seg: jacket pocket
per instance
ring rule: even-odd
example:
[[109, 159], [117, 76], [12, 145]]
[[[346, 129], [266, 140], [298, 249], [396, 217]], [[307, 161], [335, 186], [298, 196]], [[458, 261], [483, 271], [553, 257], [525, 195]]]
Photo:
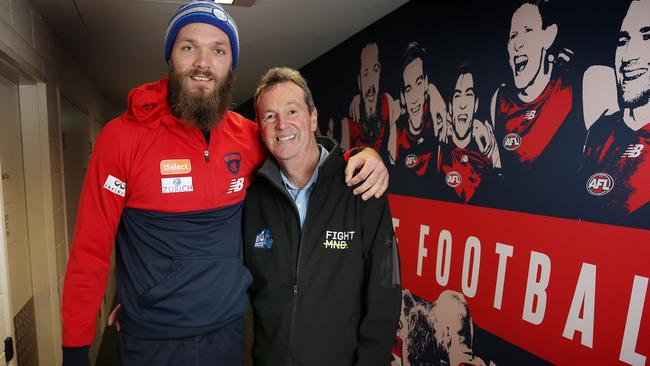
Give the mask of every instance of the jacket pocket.
[[164, 319], [164, 323], [188, 327], [196, 327], [207, 326], [228, 319], [243, 315], [247, 308], [247, 296], [246, 292], [252, 281], [252, 277], [243, 264], [241, 258], [233, 257], [209, 257], [205, 258], [174, 258], [170, 270], [161, 281], [141, 294], [138, 298], [141, 318], [157, 323]]

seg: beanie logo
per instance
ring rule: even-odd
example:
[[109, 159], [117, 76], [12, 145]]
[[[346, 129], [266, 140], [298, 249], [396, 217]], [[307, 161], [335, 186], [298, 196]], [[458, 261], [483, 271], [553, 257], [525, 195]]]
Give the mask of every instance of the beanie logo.
[[228, 18], [226, 14], [221, 9], [215, 8], [212, 11], [215, 17], [224, 22], [228, 22]]

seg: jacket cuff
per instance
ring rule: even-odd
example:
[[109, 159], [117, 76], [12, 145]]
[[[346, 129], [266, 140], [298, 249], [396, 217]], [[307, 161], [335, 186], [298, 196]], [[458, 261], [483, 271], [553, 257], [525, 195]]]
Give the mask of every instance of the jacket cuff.
[[345, 152], [343, 156], [345, 161], [347, 161], [353, 156], [367, 148], [367, 146], [363, 146], [361, 147], [354, 147]]
[[62, 347], [63, 353], [63, 366], [90, 366], [89, 355], [89, 346], [75, 347], [66, 347]]

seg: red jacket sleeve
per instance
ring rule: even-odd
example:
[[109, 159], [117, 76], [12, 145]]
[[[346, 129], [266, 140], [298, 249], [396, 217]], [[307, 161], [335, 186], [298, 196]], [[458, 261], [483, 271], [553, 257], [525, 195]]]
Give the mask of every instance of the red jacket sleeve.
[[128, 165], [130, 153], [128, 139], [133, 138], [131, 133], [124, 133], [126, 126], [122, 121], [114, 120], [104, 128], [97, 139], [82, 189], [76, 224], [64, 281], [62, 305], [63, 331], [63, 347], [77, 347], [91, 344], [95, 333], [97, 313], [106, 289], [107, 281], [116, 232], [128, 192]]

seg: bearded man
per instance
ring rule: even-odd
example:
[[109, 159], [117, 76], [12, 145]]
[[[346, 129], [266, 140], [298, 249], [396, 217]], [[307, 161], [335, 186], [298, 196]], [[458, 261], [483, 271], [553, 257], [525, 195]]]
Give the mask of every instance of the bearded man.
[[[123, 365], [243, 365], [244, 316], [248, 307], [247, 290], [252, 280], [248, 269], [243, 265], [241, 219], [243, 202], [254, 173], [266, 155], [255, 123], [228, 109], [234, 70], [237, 66], [239, 50], [238, 30], [232, 17], [216, 2], [194, 0], [182, 5], [170, 20], [165, 37], [165, 59], [170, 64], [169, 78], [141, 86], [129, 92], [127, 112], [106, 124], [96, 143], [82, 191], [76, 226], [65, 278], [62, 307], [64, 365], [89, 365], [88, 350], [95, 333], [97, 312], [105, 291], [114, 242], [116, 246], [116, 268], [117, 290], [122, 308], [119, 318], [122, 330], [119, 334], [120, 356]], [[369, 177], [357, 190], [365, 198], [381, 194], [387, 185], [387, 175], [377, 153], [365, 151], [351, 158], [346, 169], [349, 184], [355, 184], [364, 177]], [[352, 174], [367, 153], [375, 156], [353, 179]]]

